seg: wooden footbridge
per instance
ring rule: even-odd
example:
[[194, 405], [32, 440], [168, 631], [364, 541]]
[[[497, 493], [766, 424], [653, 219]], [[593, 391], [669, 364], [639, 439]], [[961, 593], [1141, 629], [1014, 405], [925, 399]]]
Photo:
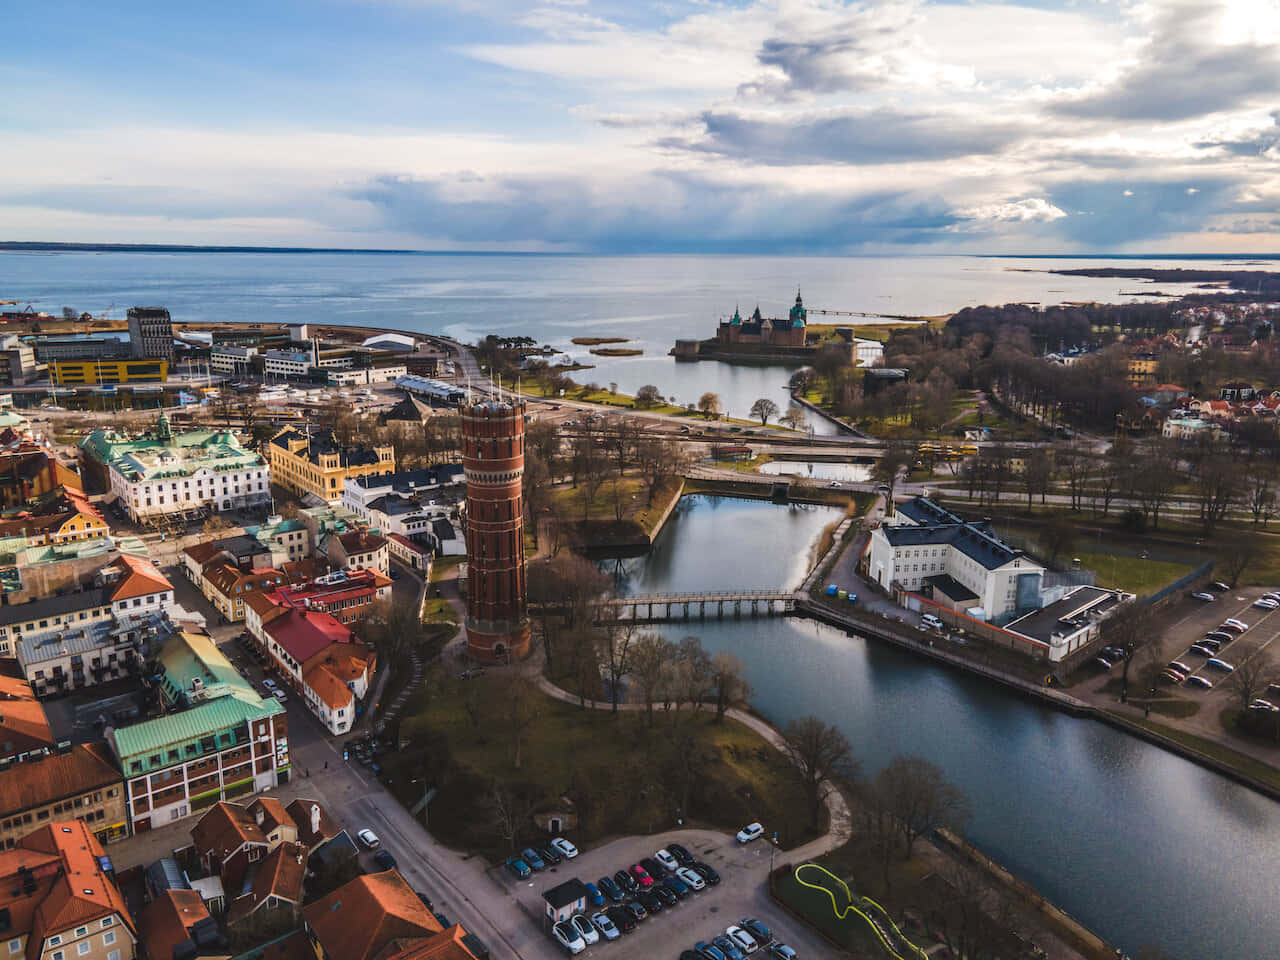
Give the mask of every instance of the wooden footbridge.
[[622, 597], [612, 601], [601, 610], [601, 621], [648, 623], [688, 621], [692, 620], [752, 618], [789, 615], [795, 612], [797, 595], [793, 592], [762, 590], [756, 591], [657, 594]]

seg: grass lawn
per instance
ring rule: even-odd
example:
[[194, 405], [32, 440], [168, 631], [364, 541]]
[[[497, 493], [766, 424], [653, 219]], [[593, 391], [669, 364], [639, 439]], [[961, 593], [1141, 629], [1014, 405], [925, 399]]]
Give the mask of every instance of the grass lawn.
[[423, 623], [457, 624], [458, 620], [455, 612], [445, 598], [437, 597], [430, 597], [424, 602], [423, 611]]
[[429, 582], [434, 583], [448, 578], [451, 574], [465, 559], [460, 556], [446, 556], [433, 559]]
[[1098, 585], [1127, 591], [1142, 596], [1155, 593], [1166, 585], [1189, 573], [1194, 567], [1185, 564], [1109, 554], [1092, 553], [1073, 550], [1070, 556], [1080, 559], [1084, 568], [1096, 573]]
[[[713, 710], [679, 713], [678, 737], [668, 717], [656, 710], [651, 728], [642, 713], [584, 710], [531, 691], [535, 717], [525, 732], [520, 769], [515, 768], [512, 740], [494, 705], [503, 695], [504, 678], [495, 673], [464, 681], [437, 668], [428, 673], [422, 694], [415, 694], [413, 715], [406, 715], [400, 733], [409, 746], [386, 760], [394, 791], [403, 799], [416, 799], [422, 788], [410, 782], [416, 774], [438, 786], [439, 795], [431, 807], [431, 826], [450, 844], [482, 847], [495, 857], [505, 851], [493, 847], [493, 828], [485, 823], [478, 798], [494, 782], [518, 785], [545, 805], [567, 795], [578, 806], [579, 826], [570, 836], [584, 843], [622, 833], [648, 833], [674, 825], [680, 803], [684, 820], [735, 830], [756, 819], [777, 832], [785, 848], [812, 838], [806, 827], [802, 794], [791, 778], [782, 755], [750, 729], [733, 721], [715, 724]], [[690, 775], [685, 788], [676, 773], [687, 765]], [[448, 768], [441, 769], [440, 757], [449, 757]]]

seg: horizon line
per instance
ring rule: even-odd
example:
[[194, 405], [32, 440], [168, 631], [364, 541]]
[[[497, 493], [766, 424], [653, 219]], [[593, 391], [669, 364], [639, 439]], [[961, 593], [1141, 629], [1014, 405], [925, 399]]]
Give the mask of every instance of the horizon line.
[[1280, 253], [1164, 253], [1160, 252], [1130, 253], [1101, 252], [1043, 253], [922, 252], [866, 253], [759, 253], [654, 251], [634, 252], [446, 250], [403, 248], [361, 248], [216, 244], [138, 243], [104, 243], [69, 241], [0, 241], [0, 251], [125, 252], [313, 254], [375, 254], [380, 255], [570, 257], [576, 256], [730, 256], [827, 257], [852, 257], [885, 258], [903, 256], [976, 257], [998, 259], [1152, 259], [1187, 260], [1279, 260]]

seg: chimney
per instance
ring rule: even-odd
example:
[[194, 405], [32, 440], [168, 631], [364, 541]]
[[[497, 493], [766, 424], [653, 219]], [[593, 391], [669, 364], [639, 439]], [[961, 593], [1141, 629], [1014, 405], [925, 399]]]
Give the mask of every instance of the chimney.
[[263, 825], [265, 818], [264, 810], [260, 807], [255, 812], [255, 821], [260, 828]]
[[320, 831], [320, 820], [321, 810], [318, 804], [313, 803], [310, 808], [310, 812], [311, 834], [318, 835]]

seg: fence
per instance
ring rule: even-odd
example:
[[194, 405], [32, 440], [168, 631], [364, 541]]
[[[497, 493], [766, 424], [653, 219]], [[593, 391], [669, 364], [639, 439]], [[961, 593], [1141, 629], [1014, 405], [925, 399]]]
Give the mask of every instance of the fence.
[[1208, 560], [1178, 580], [1166, 586], [1149, 597], [1144, 598], [1143, 602], [1151, 606], [1158, 605], [1176, 595], [1194, 582], [1208, 575], [1213, 570], [1214, 560]]

